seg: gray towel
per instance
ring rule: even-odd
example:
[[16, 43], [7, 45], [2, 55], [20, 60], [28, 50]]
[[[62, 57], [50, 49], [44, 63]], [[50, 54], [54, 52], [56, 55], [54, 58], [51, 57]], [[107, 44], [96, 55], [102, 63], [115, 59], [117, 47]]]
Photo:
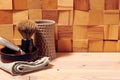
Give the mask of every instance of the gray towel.
[[46, 67], [49, 63], [49, 57], [44, 57], [40, 59], [33, 62], [19, 61], [17, 61], [9, 63], [4, 63], [0, 61], [0, 68], [12, 74], [13, 75], [20, 75], [21, 74], [30, 72], [42, 69]]

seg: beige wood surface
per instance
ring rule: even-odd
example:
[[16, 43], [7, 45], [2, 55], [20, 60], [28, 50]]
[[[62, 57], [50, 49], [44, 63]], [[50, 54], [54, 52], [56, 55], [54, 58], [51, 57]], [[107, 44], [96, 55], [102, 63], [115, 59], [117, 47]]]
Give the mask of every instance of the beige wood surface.
[[0, 79], [5, 80], [120, 80], [120, 54], [118, 53], [57, 53], [57, 59], [56, 59], [51, 62], [50, 63], [50, 67], [47, 69], [46, 69], [39, 71], [35, 72], [20, 76], [12, 76], [9, 74], [1, 70], [0, 71]]

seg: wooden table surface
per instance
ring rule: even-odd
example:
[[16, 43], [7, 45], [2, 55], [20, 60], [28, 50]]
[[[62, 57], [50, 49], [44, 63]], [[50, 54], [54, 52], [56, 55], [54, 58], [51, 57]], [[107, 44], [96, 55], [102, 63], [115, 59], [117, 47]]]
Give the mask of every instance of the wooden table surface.
[[12, 76], [11, 74], [4, 72], [6, 71], [0, 70], [0, 79], [3, 80], [120, 80], [120, 53], [57, 53], [57, 58], [51, 62], [50, 63], [49, 68], [42, 70], [38, 71], [23, 75], [16, 76]]

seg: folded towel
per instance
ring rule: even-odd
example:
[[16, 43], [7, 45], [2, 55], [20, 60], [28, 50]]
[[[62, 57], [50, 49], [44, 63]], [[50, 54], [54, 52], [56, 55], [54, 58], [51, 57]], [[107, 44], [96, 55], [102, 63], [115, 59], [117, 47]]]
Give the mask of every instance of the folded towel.
[[49, 57], [44, 57], [42, 58], [37, 60], [33, 62], [21, 61], [17, 61], [9, 63], [4, 63], [0, 61], [0, 68], [12, 74], [13, 75], [20, 75], [21, 74], [30, 72], [42, 69], [46, 67], [47, 67], [47, 66], [49, 63]]

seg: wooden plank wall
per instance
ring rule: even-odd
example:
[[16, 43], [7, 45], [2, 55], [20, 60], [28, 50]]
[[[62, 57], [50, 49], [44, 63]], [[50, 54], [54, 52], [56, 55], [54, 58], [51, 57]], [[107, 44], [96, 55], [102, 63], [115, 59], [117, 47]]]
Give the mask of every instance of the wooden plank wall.
[[56, 22], [55, 31], [56, 50], [60, 52], [109, 52], [116, 52], [120, 51], [120, 24], [119, 26], [120, 20], [120, 1], [118, 0], [4, 0], [0, 0], [0, 36], [2, 36], [14, 42], [15, 44], [20, 45], [22, 36], [19, 33], [16, 28], [16, 25], [22, 20], [28, 20], [26, 19], [35, 20], [50, 19], [55, 21]]

